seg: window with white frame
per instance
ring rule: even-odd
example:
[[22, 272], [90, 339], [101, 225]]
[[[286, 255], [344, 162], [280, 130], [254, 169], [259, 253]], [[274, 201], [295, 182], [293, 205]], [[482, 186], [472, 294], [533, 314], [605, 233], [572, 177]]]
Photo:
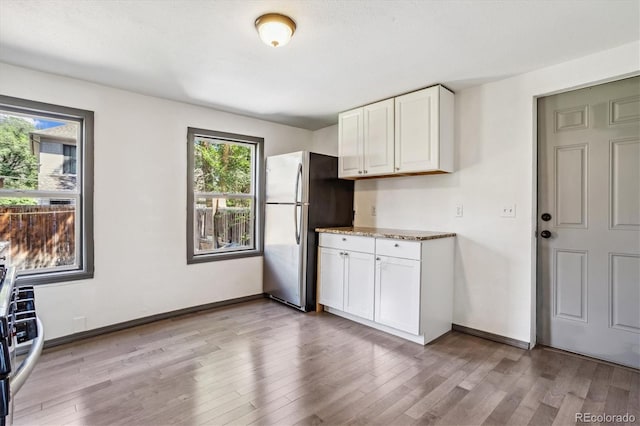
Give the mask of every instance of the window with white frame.
[[0, 257], [5, 257], [5, 263], [17, 267], [19, 283], [48, 283], [93, 277], [93, 234], [92, 230], [93, 168], [93, 112], [0, 95]]
[[262, 253], [262, 222], [260, 205], [262, 181], [261, 176], [263, 138], [192, 128], [188, 128], [188, 201], [187, 240], [187, 263], [193, 263], [257, 255]]

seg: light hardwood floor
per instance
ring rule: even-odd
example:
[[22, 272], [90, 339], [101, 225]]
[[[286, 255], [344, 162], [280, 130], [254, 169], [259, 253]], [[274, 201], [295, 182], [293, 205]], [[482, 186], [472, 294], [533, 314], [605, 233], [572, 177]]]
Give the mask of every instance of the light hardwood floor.
[[393, 425], [428, 424], [503, 424], [516, 425], [573, 424], [576, 412], [623, 414], [628, 412], [640, 419], [640, 375], [635, 371], [543, 348], [526, 351], [460, 333], [453, 332], [424, 347], [326, 313], [303, 314], [265, 299], [174, 318], [46, 350], [37, 368], [15, 399], [15, 425], [85, 424], [90, 425], [239, 424], [370, 424]]

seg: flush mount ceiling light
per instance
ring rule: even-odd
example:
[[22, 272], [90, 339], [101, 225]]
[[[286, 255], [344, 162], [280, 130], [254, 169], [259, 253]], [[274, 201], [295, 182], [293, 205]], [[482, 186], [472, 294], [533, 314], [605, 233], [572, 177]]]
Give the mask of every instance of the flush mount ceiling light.
[[255, 20], [255, 25], [260, 37], [265, 44], [274, 47], [280, 47], [286, 45], [290, 40], [296, 29], [296, 25], [294, 21], [287, 16], [275, 13], [270, 13], [261, 16]]

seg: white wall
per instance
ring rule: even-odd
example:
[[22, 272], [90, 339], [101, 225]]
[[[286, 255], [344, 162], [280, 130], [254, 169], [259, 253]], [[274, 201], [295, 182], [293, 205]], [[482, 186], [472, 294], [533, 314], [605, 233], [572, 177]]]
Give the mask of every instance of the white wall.
[[115, 89], [82, 81], [34, 71], [0, 63], [0, 94], [95, 111], [95, 191], [94, 195], [95, 257], [95, 278], [90, 280], [42, 286], [37, 287], [37, 306], [45, 325], [47, 340], [83, 330], [82, 321], [74, 323], [75, 317], [86, 317], [86, 328], [91, 329], [163, 312], [234, 298], [262, 293], [262, 258], [258, 257], [186, 266], [186, 135], [188, 126], [265, 137], [265, 156], [308, 148], [312, 138], [312, 132], [291, 127]]
[[310, 151], [327, 155], [338, 156], [338, 125], [336, 124], [313, 132]]
[[[456, 95], [456, 174], [366, 180], [357, 182], [355, 188], [356, 225], [412, 229], [453, 231], [457, 233], [456, 251], [454, 323], [528, 342], [535, 341], [535, 182], [535, 97], [635, 73], [640, 69], [640, 43], [636, 42], [590, 56], [503, 80], [460, 91]], [[337, 127], [333, 126], [314, 132], [313, 145], [328, 152], [337, 152]], [[501, 218], [499, 214], [502, 204], [517, 204], [517, 218]], [[455, 205], [463, 204], [464, 214], [462, 218], [454, 218]], [[370, 215], [372, 204], [378, 209], [376, 217]]]

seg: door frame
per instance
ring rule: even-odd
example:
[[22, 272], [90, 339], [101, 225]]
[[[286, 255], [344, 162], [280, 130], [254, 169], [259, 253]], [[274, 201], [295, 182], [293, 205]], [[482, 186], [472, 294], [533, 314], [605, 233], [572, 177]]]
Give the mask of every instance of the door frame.
[[537, 275], [538, 245], [537, 231], [538, 215], [538, 135], [537, 131], [539, 122], [538, 113], [538, 99], [572, 91], [640, 76], [640, 71], [617, 75], [581, 84], [534, 95], [532, 101], [532, 110], [533, 114], [532, 127], [532, 147], [533, 151], [532, 172], [532, 211], [531, 211], [533, 235], [532, 236], [532, 253], [531, 274], [532, 278], [531, 285], [531, 320], [530, 341], [529, 348], [532, 349], [537, 345], [538, 313], [539, 308], [537, 298], [538, 288], [541, 284]]

